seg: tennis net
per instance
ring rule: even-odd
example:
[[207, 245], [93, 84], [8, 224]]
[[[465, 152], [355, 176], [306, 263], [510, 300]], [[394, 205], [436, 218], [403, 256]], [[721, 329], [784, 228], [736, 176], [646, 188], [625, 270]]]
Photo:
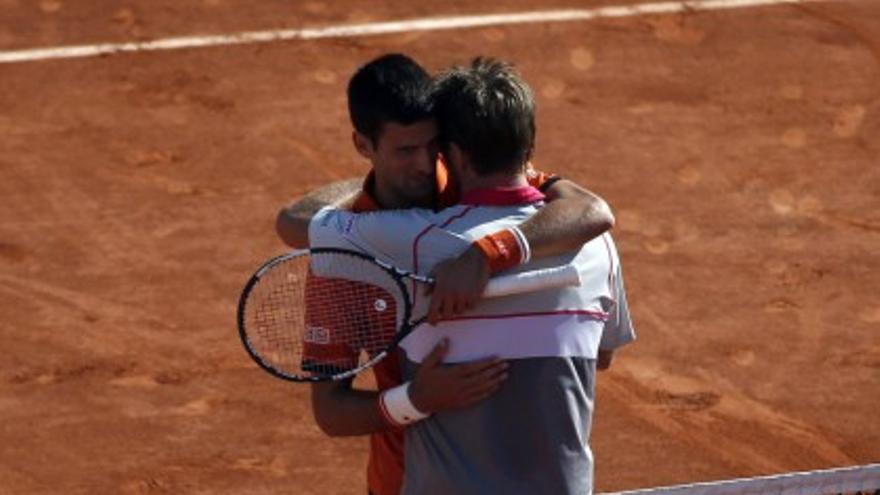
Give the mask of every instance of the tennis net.
[[697, 483], [611, 493], [604, 495], [845, 495], [880, 495], [880, 463], [859, 466], [815, 471], [789, 473], [781, 475], [734, 479], [714, 482]]

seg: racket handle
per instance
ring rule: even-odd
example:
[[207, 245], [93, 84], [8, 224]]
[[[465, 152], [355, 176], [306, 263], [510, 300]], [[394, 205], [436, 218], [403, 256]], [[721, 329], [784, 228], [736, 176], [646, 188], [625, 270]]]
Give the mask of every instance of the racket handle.
[[568, 286], [579, 286], [582, 282], [576, 265], [569, 264], [560, 266], [523, 272], [491, 278], [484, 292], [484, 297], [496, 297], [531, 292], [553, 288], [560, 288]]

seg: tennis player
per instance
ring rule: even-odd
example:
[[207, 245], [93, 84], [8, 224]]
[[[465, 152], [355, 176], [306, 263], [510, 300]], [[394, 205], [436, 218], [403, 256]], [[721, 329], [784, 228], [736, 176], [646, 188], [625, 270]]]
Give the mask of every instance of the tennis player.
[[[444, 165], [437, 161], [437, 123], [432, 114], [430, 99], [425, 97], [431, 78], [413, 60], [401, 55], [387, 55], [379, 58], [362, 67], [351, 79], [348, 92], [350, 113], [354, 127], [353, 141], [357, 151], [371, 161], [373, 169], [362, 185], [352, 181], [335, 184], [317, 191], [280, 212], [277, 224], [279, 236], [292, 247], [304, 247], [312, 214], [323, 204], [339, 202], [355, 212], [414, 206], [433, 207], [448, 206], [457, 202], [459, 194]], [[349, 435], [372, 434], [368, 477], [369, 489], [375, 495], [399, 494], [403, 469], [403, 437], [400, 425], [388, 421], [380, 412], [378, 392], [353, 389], [350, 382], [313, 385], [313, 404], [317, 423], [330, 435]], [[603, 200], [569, 182], [530, 171], [528, 177], [532, 185], [541, 186], [547, 195], [547, 205], [540, 214], [522, 224], [518, 232], [528, 241], [534, 257], [568, 251], [608, 229], [614, 220]], [[513, 230], [501, 229], [486, 235], [458, 257], [447, 261], [444, 271], [437, 272], [439, 289], [432, 299], [434, 319], [460, 311], [472, 304], [489, 274], [521, 264], [525, 257]], [[503, 378], [506, 362], [489, 358], [454, 366], [438, 365], [448, 349], [441, 344], [433, 349], [430, 362], [422, 367], [418, 380], [423, 391], [430, 391], [432, 407], [443, 410], [468, 406], [494, 392]], [[380, 392], [402, 383], [398, 359], [388, 358], [375, 369]]]

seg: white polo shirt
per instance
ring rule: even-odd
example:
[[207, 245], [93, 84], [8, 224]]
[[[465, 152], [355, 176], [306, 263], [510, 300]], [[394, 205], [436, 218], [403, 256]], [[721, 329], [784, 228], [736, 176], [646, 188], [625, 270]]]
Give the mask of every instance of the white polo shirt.
[[[481, 300], [472, 310], [440, 323], [435, 327], [425, 324], [418, 328], [400, 344], [411, 361], [420, 362], [441, 338], [449, 337], [451, 344], [447, 362], [468, 361], [492, 355], [510, 359], [546, 356], [575, 356], [595, 358], [599, 347], [613, 349], [633, 339], [623, 294], [619, 259], [611, 235], [605, 234], [584, 245], [580, 251], [569, 255], [538, 259], [510, 271], [510, 273], [573, 262], [579, 267], [583, 283], [580, 287], [544, 290], [539, 292]], [[362, 251], [400, 268], [427, 276], [439, 262], [458, 256], [475, 240], [504, 228], [517, 225], [535, 213], [542, 203], [530, 200], [541, 196], [529, 187], [500, 196], [496, 193], [469, 194], [471, 204], [461, 204], [437, 212], [427, 209], [389, 210], [359, 214], [332, 208], [322, 209], [311, 222], [309, 235], [311, 247], [337, 247]], [[410, 288], [414, 301], [413, 316], [425, 315], [429, 301], [422, 294], [423, 289], [414, 284]]]

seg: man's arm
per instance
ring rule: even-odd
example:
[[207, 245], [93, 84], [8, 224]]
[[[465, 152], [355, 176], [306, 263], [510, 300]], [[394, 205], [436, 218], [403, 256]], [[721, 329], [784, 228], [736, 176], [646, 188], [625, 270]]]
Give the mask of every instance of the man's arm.
[[579, 249], [586, 243], [611, 229], [614, 225], [615, 219], [608, 204], [604, 199], [572, 182], [564, 179], [554, 182], [545, 192], [547, 204], [519, 226], [520, 231], [524, 234], [530, 246], [533, 257], [543, 257], [559, 255]]
[[[496, 358], [489, 358], [465, 364], [448, 365], [441, 363], [448, 350], [448, 341], [442, 341], [432, 351], [420, 366], [408, 389], [409, 400], [416, 409], [426, 414], [451, 409], [463, 408], [482, 400], [496, 391], [507, 377], [508, 364]], [[312, 385], [311, 391], [313, 414], [318, 425], [328, 436], [353, 436], [375, 433], [405, 426], [384, 415], [380, 406], [381, 392], [352, 389], [351, 380], [339, 382], [317, 383]]]
[[392, 425], [383, 418], [378, 402], [379, 398], [379, 392], [354, 389], [351, 385], [351, 380], [336, 382], [319, 382], [311, 385], [311, 394], [313, 414], [316, 422], [323, 432], [329, 436], [348, 436], [363, 435], [393, 429]]
[[280, 210], [276, 219], [276, 232], [280, 239], [289, 246], [295, 248], [305, 248], [309, 246], [308, 232], [311, 219], [319, 210], [327, 206], [336, 206], [343, 208], [350, 206], [361, 187], [362, 179], [347, 179], [329, 184], [311, 192], [288, 206]]
[[[615, 220], [609, 206], [602, 198], [570, 181], [557, 179], [545, 192], [547, 204], [534, 215], [518, 226], [530, 248], [532, 258], [558, 255], [577, 250], [584, 244], [612, 228]], [[518, 264], [520, 259], [495, 259], [493, 253], [493, 241], [497, 240], [494, 234], [475, 243], [457, 258], [438, 264], [433, 274], [436, 280], [433, 291], [428, 321], [432, 323], [464, 311], [473, 306], [480, 297], [492, 273]], [[516, 243], [510, 243], [509, 248], [515, 247]]]

